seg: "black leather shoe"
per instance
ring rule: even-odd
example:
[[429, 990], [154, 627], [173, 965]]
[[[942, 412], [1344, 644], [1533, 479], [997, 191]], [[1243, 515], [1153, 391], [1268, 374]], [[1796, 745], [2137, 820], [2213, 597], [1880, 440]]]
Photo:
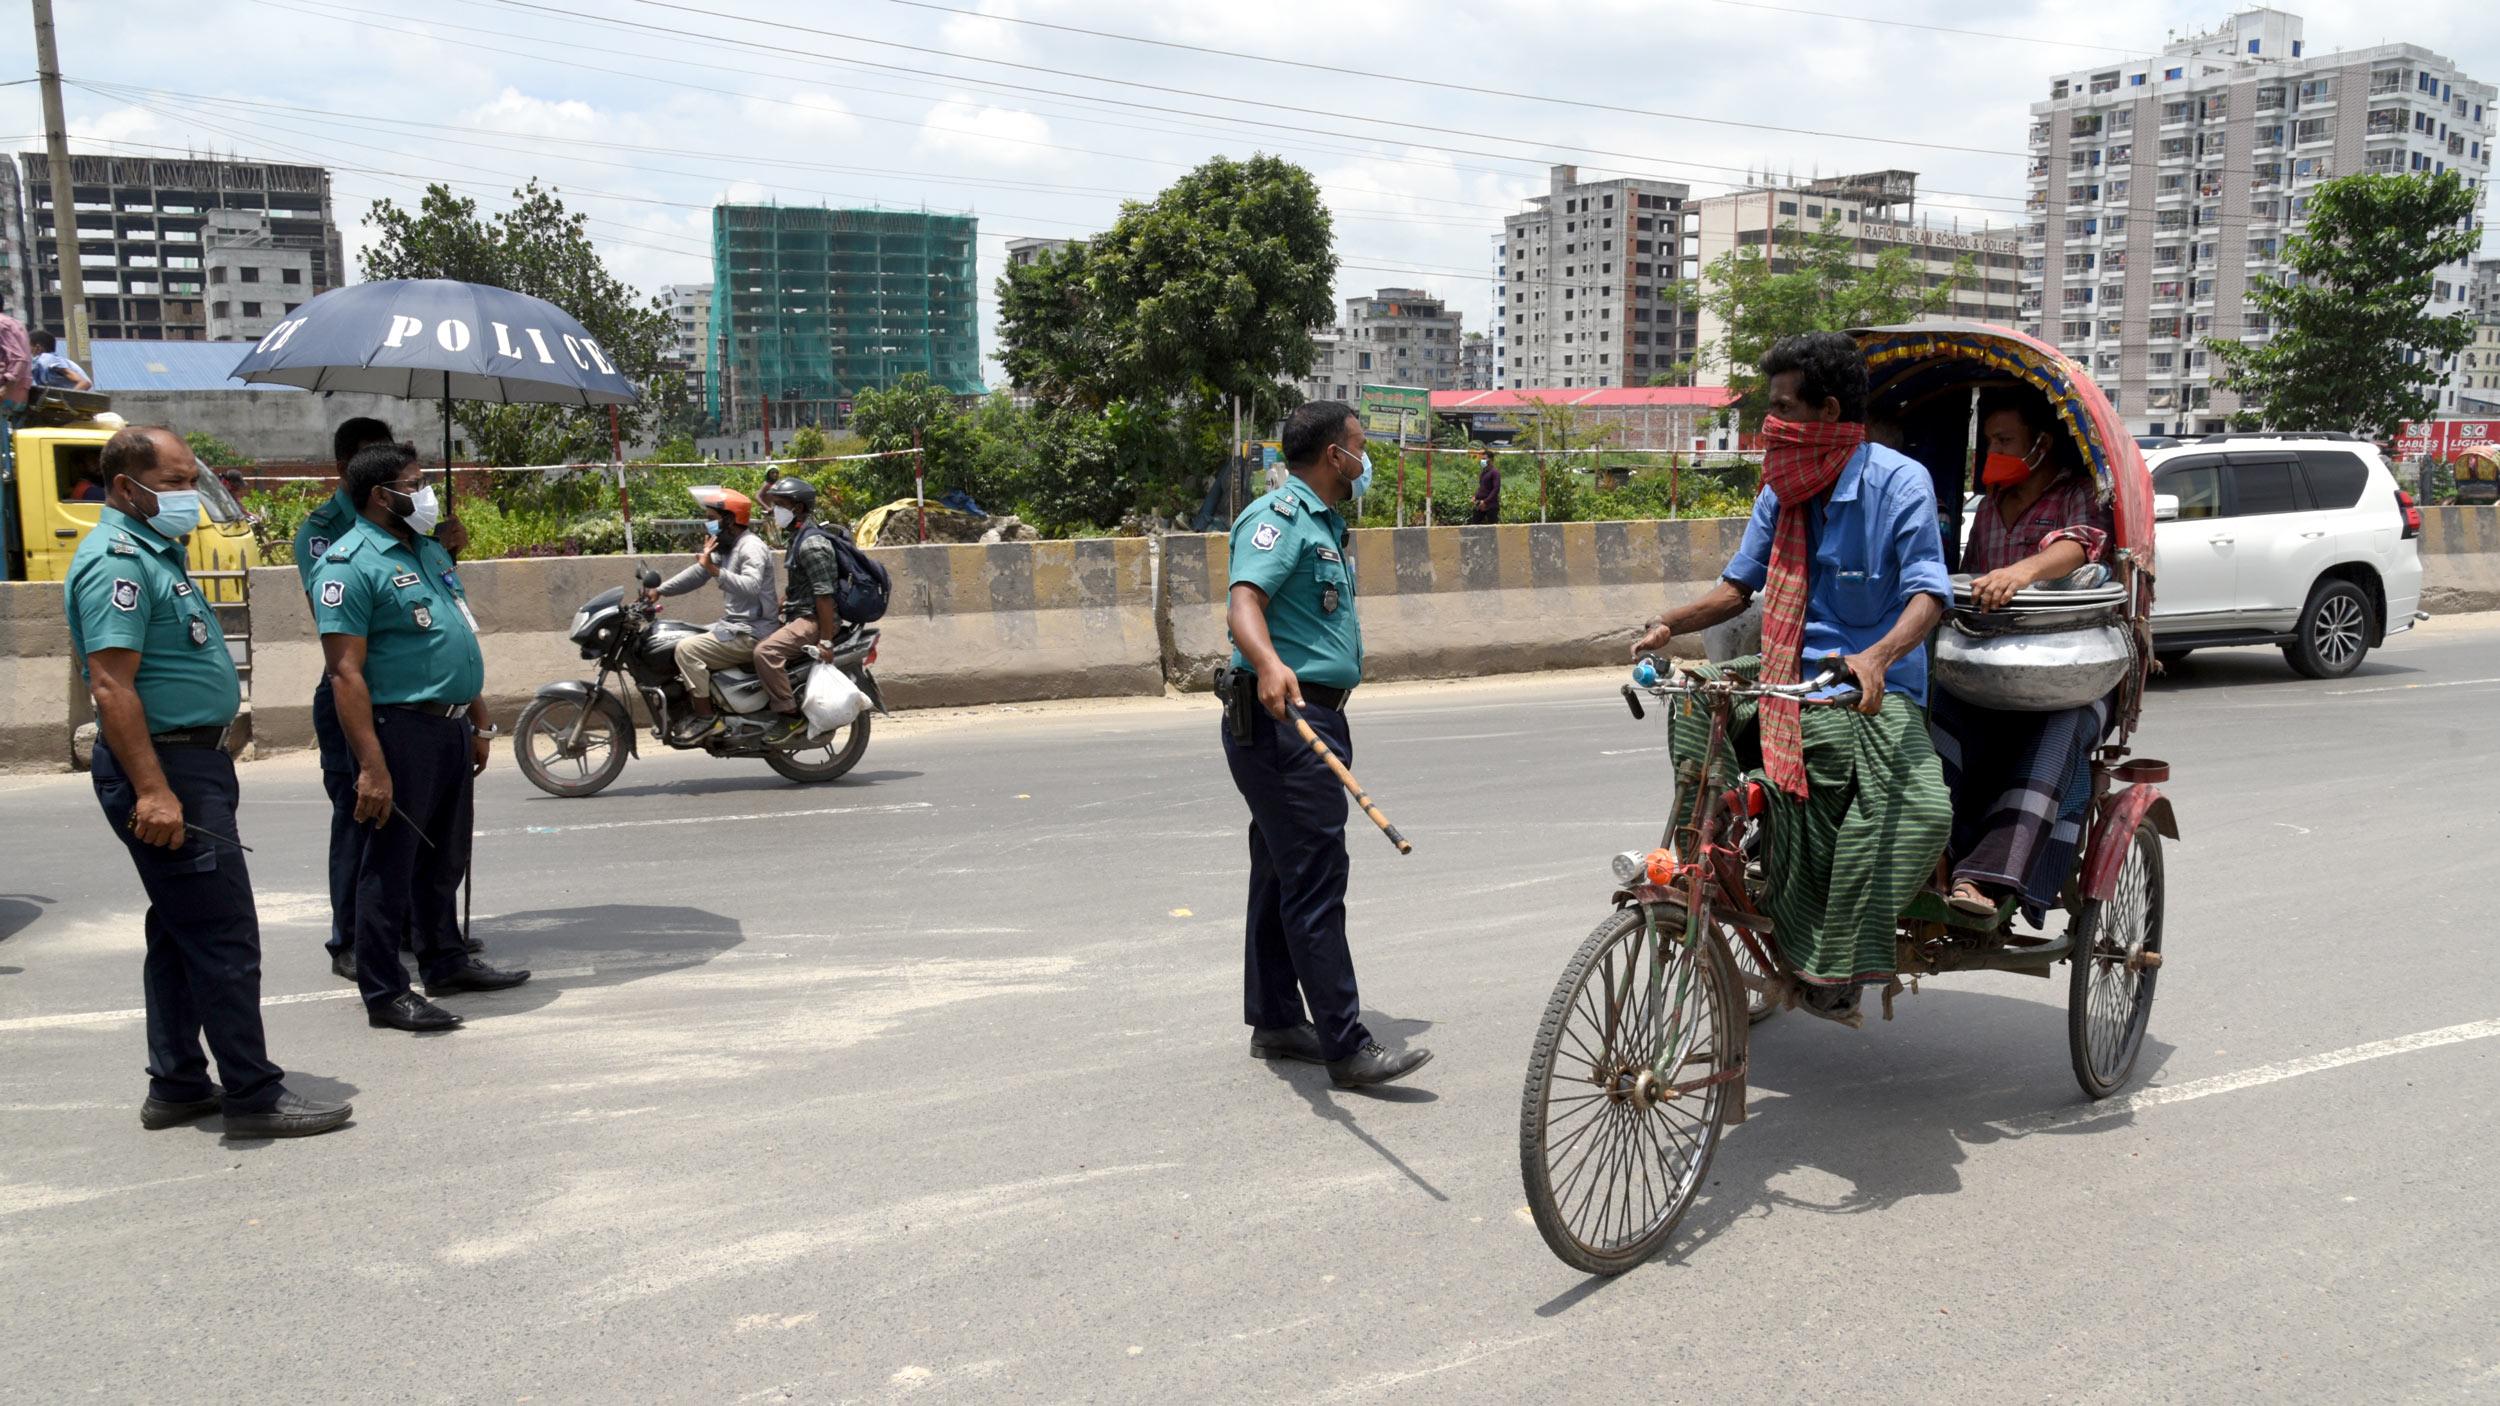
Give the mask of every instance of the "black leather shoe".
[[229, 1138], [274, 1138], [310, 1136], [330, 1131], [347, 1122], [352, 1113], [352, 1105], [344, 1102], [322, 1102], [304, 1098], [290, 1091], [282, 1091], [276, 1103], [262, 1112], [227, 1116], [224, 1131]]
[[378, 1028], [390, 1028], [416, 1033], [424, 1033], [454, 1029], [462, 1024], [462, 1018], [434, 1004], [412, 991], [394, 999], [384, 1007], [368, 1009], [369, 1025]]
[[1251, 1052], [1254, 1057], [1272, 1060], [1294, 1060], [1313, 1063], [1326, 1063], [1315, 1027], [1306, 1022], [1291, 1027], [1275, 1028], [1254, 1028], [1251, 1038]]
[[498, 969], [472, 957], [461, 968], [442, 980], [427, 980], [426, 985], [427, 996], [435, 997], [462, 992], [476, 992], [500, 990], [517, 986], [530, 979], [531, 972], [525, 969]]
[[1368, 1041], [1355, 1054], [1327, 1063], [1331, 1079], [1338, 1088], [1361, 1088], [1389, 1083], [1401, 1078], [1428, 1063], [1432, 1056], [1428, 1049], [1412, 1046], [1393, 1054], [1375, 1041]]
[[463, 944], [464, 950], [472, 955], [482, 954], [486, 949], [486, 945], [483, 939], [472, 936], [464, 939]]
[[177, 1102], [164, 1101], [151, 1096], [144, 1100], [140, 1113], [143, 1128], [152, 1131], [183, 1125], [218, 1112], [221, 1106], [220, 1098], [213, 1095], [202, 1100]]
[[351, 982], [359, 981], [359, 976], [354, 952], [350, 951], [331, 953], [330, 964], [333, 975]]

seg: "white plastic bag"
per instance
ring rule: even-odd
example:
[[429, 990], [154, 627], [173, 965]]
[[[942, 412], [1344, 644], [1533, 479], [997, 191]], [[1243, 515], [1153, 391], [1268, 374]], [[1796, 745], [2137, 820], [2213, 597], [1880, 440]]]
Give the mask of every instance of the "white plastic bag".
[[868, 698], [842, 670], [830, 664], [819, 663], [810, 671], [801, 707], [809, 725], [809, 736], [821, 736], [847, 726], [868, 706]]

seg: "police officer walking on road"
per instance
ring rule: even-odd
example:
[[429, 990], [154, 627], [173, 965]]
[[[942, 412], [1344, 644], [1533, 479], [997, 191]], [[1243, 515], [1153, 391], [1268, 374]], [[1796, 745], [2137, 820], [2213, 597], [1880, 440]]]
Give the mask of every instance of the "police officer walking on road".
[[[76, 551], [66, 584], [67, 623], [100, 719], [91, 779], [111, 829], [129, 851], [148, 897], [144, 978], [150, 1089], [140, 1111], [143, 1127], [162, 1130], [222, 1111], [229, 1137], [305, 1136], [338, 1128], [351, 1116], [349, 1104], [309, 1100], [285, 1088], [282, 1070], [267, 1058], [260, 1008], [260, 933], [236, 816], [240, 791], [225, 737], [241, 706], [238, 676], [217, 618], [187, 574], [183, 539], [199, 524], [198, 465], [184, 442], [166, 428], [121, 429], [103, 447], [97, 472], [107, 495], [98, 523]], [[222, 1085], [210, 1083], [203, 1036]]]
[[339, 722], [356, 763], [354, 820], [358, 828], [354, 926], [357, 977], [371, 1025], [421, 1033], [455, 1028], [461, 1019], [414, 992], [398, 954], [398, 933], [409, 927], [428, 996], [509, 988], [529, 979], [528, 971], [495, 969], [466, 951], [458, 927], [457, 896], [468, 862], [473, 816], [471, 780], [486, 764], [494, 731], [482, 701], [483, 659], [470, 610], [451, 557], [428, 533], [440, 512], [411, 446], [384, 443], [357, 451], [342, 483], [359, 520], [322, 558], [313, 576], [313, 606]]
[[1249, 807], [1251, 873], [1246, 925], [1245, 1010], [1254, 1057], [1325, 1063], [1337, 1087], [1356, 1088], [1388, 1083], [1415, 1071], [1432, 1057], [1420, 1046], [1391, 1053], [1364, 1027], [1345, 928], [1347, 794], [1332, 772], [1290, 726], [1289, 707], [1301, 707], [1312, 727], [1349, 766], [1354, 756], [1344, 706], [1361, 677], [1362, 650], [1349, 531], [1337, 506], [1367, 487], [1371, 471], [1360, 420], [1344, 402], [1320, 401], [1299, 406], [1286, 418], [1280, 445], [1290, 475], [1281, 486], [1250, 504], [1231, 530], [1228, 622], [1236, 648], [1229, 669], [1218, 674], [1226, 712], [1223, 745], [1232, 778]]

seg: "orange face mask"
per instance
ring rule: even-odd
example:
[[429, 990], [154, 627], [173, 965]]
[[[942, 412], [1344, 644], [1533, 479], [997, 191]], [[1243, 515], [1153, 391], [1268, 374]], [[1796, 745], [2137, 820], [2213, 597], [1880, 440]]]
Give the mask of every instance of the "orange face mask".
[[1984, 459], [1981, 471], [1982, 484], [1989, 488], [2004, 488], [2019, 484], [2029, 477], [2036, 466], [2030, 458], [1998, 452], [1990, 452]]

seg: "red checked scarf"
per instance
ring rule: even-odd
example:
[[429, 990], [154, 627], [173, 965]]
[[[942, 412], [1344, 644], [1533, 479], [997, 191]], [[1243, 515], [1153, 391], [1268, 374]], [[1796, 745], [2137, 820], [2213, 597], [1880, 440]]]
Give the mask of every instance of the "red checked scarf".
[[[1780, 507], [1767, 575], [1762, 624], [1763, 657], [1762, 680], [1770, 684], [1792, 684], [1801, 678], [1801, 654], [1808, 596], [1808, 513], [1813, 502], [1830, 491], [1853, 454], [1865, 442], [1862, 423], [1796, 422], [1773, 418], [1765, 420], [1763, 435], [1767, 447], [1763, 483], [1777, 495]], [[1808, 791], [1798, 702], [1766, 698], [1759, 708], [1766, 771], [1775, 785], [1793, 797], [1804, 799]]]

